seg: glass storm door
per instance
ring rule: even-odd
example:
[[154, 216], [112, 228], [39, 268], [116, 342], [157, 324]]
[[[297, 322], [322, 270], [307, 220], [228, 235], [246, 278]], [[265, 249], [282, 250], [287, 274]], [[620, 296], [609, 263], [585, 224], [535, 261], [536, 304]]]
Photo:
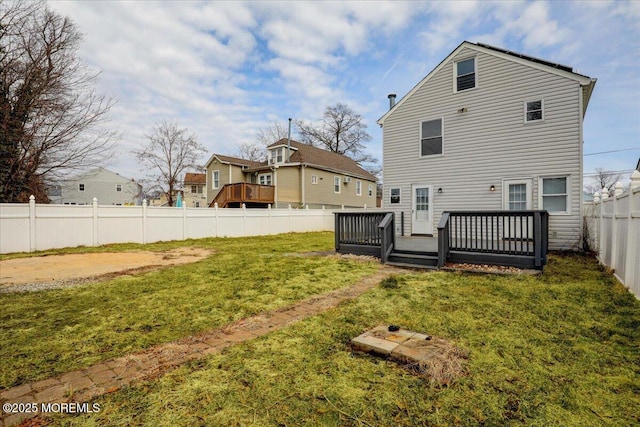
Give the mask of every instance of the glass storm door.
[[413, 185], [412, 188], [413, 197], [412, 206], [412, 234], [433, 234], [433, 223], [432, 188], [431, 186], [417, 185]]

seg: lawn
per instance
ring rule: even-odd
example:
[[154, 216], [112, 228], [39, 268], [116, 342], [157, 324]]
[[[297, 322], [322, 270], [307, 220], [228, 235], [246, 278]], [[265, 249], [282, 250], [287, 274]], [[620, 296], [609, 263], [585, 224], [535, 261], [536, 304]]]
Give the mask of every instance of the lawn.
[[[640, 303], [591, 258], [574, 255], [552, 255], [542, 277], [482, 275], [445, 272], [400, 272], [388, 286], [380, 286], [336, 308], [264, 336], [226, 349], [220, 354], [186, 364], [155, 380], [142, 382], [97, 399], [102, 409], [98, 414], [54, 417], [54, 425], [101, 426], [155, 425], [356, 426], [508, 425], [521, 426], [615, 426], [640, 425]], [[217, 285], [240, 280], [259, 283], [276, 281], [270, 291], [275, 302], [261, 302], [267, 308], [291, 302], [321, 274], [331, 281], [322, 285], [328, 289], [346, 285], [375, 270], [376, 265], [323, 257], [288, 257], [285, 252], [329, 249], [333, 238], [327, 233], [270, 237], [258, 243], [245, 239], [227, 239], [235, 250], [221, 251], [200, 265], [178, 267], [162, 289], [166, 293], [179, 282], [181, 291], [203, 295], [198, 281], [178, 279], [192, 268]], [[351, 352], [349, 340], [369, 328], [383, 324], [394, 324], [449, 340], [468, 354], [466, 374], [445, 386], [414, 375], [391, 361]], [[287, 269], [288, 262], [308, 263], [293, 295], [273, 288], [291, 286], [291, 280], [277, 281], [269, 266]], [[233, 286], [229, 291], [235, 307], [253, 307], [234, 317], [231, 309], [227, 321], [253, 313], [263, 288], [255, 284], [256, 292], [246, 295]], [[135, 315], [136, 322], [153, 325], [143, 279], [137, 292], [130, 295], [129, 310], [141, 308], [147, 314]], [[251, 247], [252, 255], [246, 262], [251, 274], [238, 269], [224, 270], [214, 257], [232, 259]], [[174, 326], [182, 336], [205, 326], [188, 316], [175, 315]], [[15, 348], [3, 354], [1, 360], [13, 360], [16, 347], [26, 351], [26, 343], [14, 346], [15, 334], [2, 338]], [[174, 303], [176, 313], [200, 309], [186, 297]], [[17, 328], [34, 314], [26, 309], [9, 318]], [[130, 285], [112, 281], [110, 293], [120, 293]], [[108, 334], [109, 329], [96, 320], [97, 338]], [[171, 328], [156, 338], [156, 342], [169, 339]], [[82, 299], [68, 302], [71, 312], [75, 309]], [[130, 344], [121, 344], [118, 353], [129, 351]], [[151, 273], [151, 277], [158, 281], [161, 273]], [[213, 247], [215, 240], [200, 243]], [[139, 332], [120, 332], [145, 337]], [[4, 331], [8, 317], [1, 318]], [[274, 296], [284, 292], [288, 298]]]
[[[0, 294], [0, 390], [91, 365], [101, 361], [216, 328], [258, 313], [279, 308], [313, 295], [347, 286], [378, 269], [379, 265], [374, 261], [362, 262], [334, 257], [310, 256], [291, 256], [293, 251], [297, 253], [331, 249], [332, 233], [315, 233], [232, 239], [208, 239], [147, 245], [112, 245], [107, 250], [163, 250], [173, 248], [180, 244], [214, 249], [215, 253], [206, 259], [192, 264], [65, 289], [34, 293]], [[78, 253], [78, 249], [55, 251], [55, 253]], [[108, 248], [86, 248], [86, 252]]]

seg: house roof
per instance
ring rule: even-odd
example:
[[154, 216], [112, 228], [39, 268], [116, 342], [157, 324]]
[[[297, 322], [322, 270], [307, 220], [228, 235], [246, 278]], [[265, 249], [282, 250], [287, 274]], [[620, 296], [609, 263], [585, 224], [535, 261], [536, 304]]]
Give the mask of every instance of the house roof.
[[[377, 181], [376, 177], [361, 167], [352, 159], [346, 156], [292, 140], [290, 140], [291, 146], [294, 151], [291, 155], [290, 160], [291, 163], [303, 163], [316, 168], [341, 172], [368, 180], [373, 181]], [[287, 146], [288, 139], [282, 139], [266, 148], [274, 148], [280, 146]]]
[[249, 167], [256, 167], [266, 163], [248, 160], [229, 156], [218, 154], [213, 154], [207, 162], [206, 167], [216, 159], [221, 163]]
[[186, 173], [184, 179], [184, 183], [187, 184], [206, 184], [206, 174], [200, 173]]
[[593, 78], [574, 72], [572, 68], [567, 66], [555, 63], [522, 54], [486, 44], [464, 41], [401, 99], [380, 118], [377, 122], [381, 127], [386, 118], [425, 84], [454, 57], [461, 51], [466, 48], [501, 58], [532, 67], [576, 81], [583, 87], [583, 116], [586, 111], [591, 95], [597, 79]]

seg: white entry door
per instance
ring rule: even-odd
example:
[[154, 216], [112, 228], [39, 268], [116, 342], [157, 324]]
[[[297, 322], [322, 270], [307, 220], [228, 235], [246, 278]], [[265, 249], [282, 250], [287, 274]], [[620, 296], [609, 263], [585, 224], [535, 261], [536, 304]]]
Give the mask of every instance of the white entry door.
[[[509, 211], [520, 211], [532, 209], [532, 179], [521, 179], [519, 180], [505, 180], [503, 187], [503, 209]], [[531, 238], [533, 234], [533, 228], [532, 219], [512, 218], [505, 226], [503, 233], [504, 238]]]
[[432, 194], [433, 196], [432, 186], [426, 185], [414, 185], [412, 187], [412, 234], [433, 234], [433, 207]]

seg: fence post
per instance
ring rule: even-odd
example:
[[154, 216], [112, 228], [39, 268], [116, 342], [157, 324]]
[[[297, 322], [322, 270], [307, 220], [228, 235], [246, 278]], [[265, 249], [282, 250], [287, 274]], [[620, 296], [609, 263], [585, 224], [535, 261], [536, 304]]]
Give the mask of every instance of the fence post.
[[93, 237], [92, 246], [95, 246], [94, 247], [98, 245], [98, 201], [96, 197], [94, 197], [92, 203], [92, 219]]
[[615, 271], [618, 267], [620, 263], [618, 259], [619, 253], [617, 241], [617, 238], [619, 223], [617, 216], [618, 212], [618, 197], [623, 193], [622, 186], [621, 182], [618, 181], [615, 185], [614, 189], [615, 187], [613, 198], [612, 224], [611, 243], [610, 268]]
[[600, 192], [595, 192], [594, 195], [592, 212], [594, 229], [592, 233], [593, 245], [592, 249], [594, 249], [599, 255], [600, 251], [601, 242], [600, 241], [601, 217], [598, 213], [600, 208], [601, 203]]
[[243, 203], [241, 205], [243, 217], [243, 237], [247, 235], [246, 230], [246, 205], [247, 204]]
[[606, 231], [604, 215], [604, 210], [605, 202], [608, 198], [608, 189], [605, 187], [603, 187], [601, 192], [600, 215], [600, 242], [598, 254], [600, 259], [600, 262], [604, 264], [605, 262], [604, 258], [606, 242], [608, 238], [606, 235]]
[[218, 206], [218, 202], [214, 203], [215, 215], [215, 237], [218, 237], [219, 221], [219, 215], [218, 211], [219, 207]]
[[186, 220], [186, 203], [183, 202], [181, 207], [182, 209], [182, 240], [185, 240], [186, 238], [186, 231], [187, 227]]
[[147, 209], [148, 203], [146, 199], [147, 198], [143, 199], [142, 208], [142, 243], [144, 244], [148, 243], [146, 241], [147, 217]]
[[36, 214], [35, 210], [36, 208], [34, 195], [30, 195], [29, 200], [29, 251], [33, 253], [36, 249]]
[[637, 207], [640, 208], [635, 200], [640, 200], [634, 193], [634, 189], [640, 189], [640, 172], [636, 170], [631, 174], [631, 182], [629, 188], [629, 202], [627, 216], [627, 244], [625, 254], [626, 258], [625, 263], [625, 271], [624, 284], [633, 290], [637, 297], [640, 290], [635, 288], [636, 272], [639, 271], [635, 261], [637, 259], [638, 241], [636, 237], [640, 232], [638, 225], [639, 219], [633, 217]]
[[288, 204], [288, 232], [292, 232], [291, 222], [292, 220], [292, 208], [291, 204]]

